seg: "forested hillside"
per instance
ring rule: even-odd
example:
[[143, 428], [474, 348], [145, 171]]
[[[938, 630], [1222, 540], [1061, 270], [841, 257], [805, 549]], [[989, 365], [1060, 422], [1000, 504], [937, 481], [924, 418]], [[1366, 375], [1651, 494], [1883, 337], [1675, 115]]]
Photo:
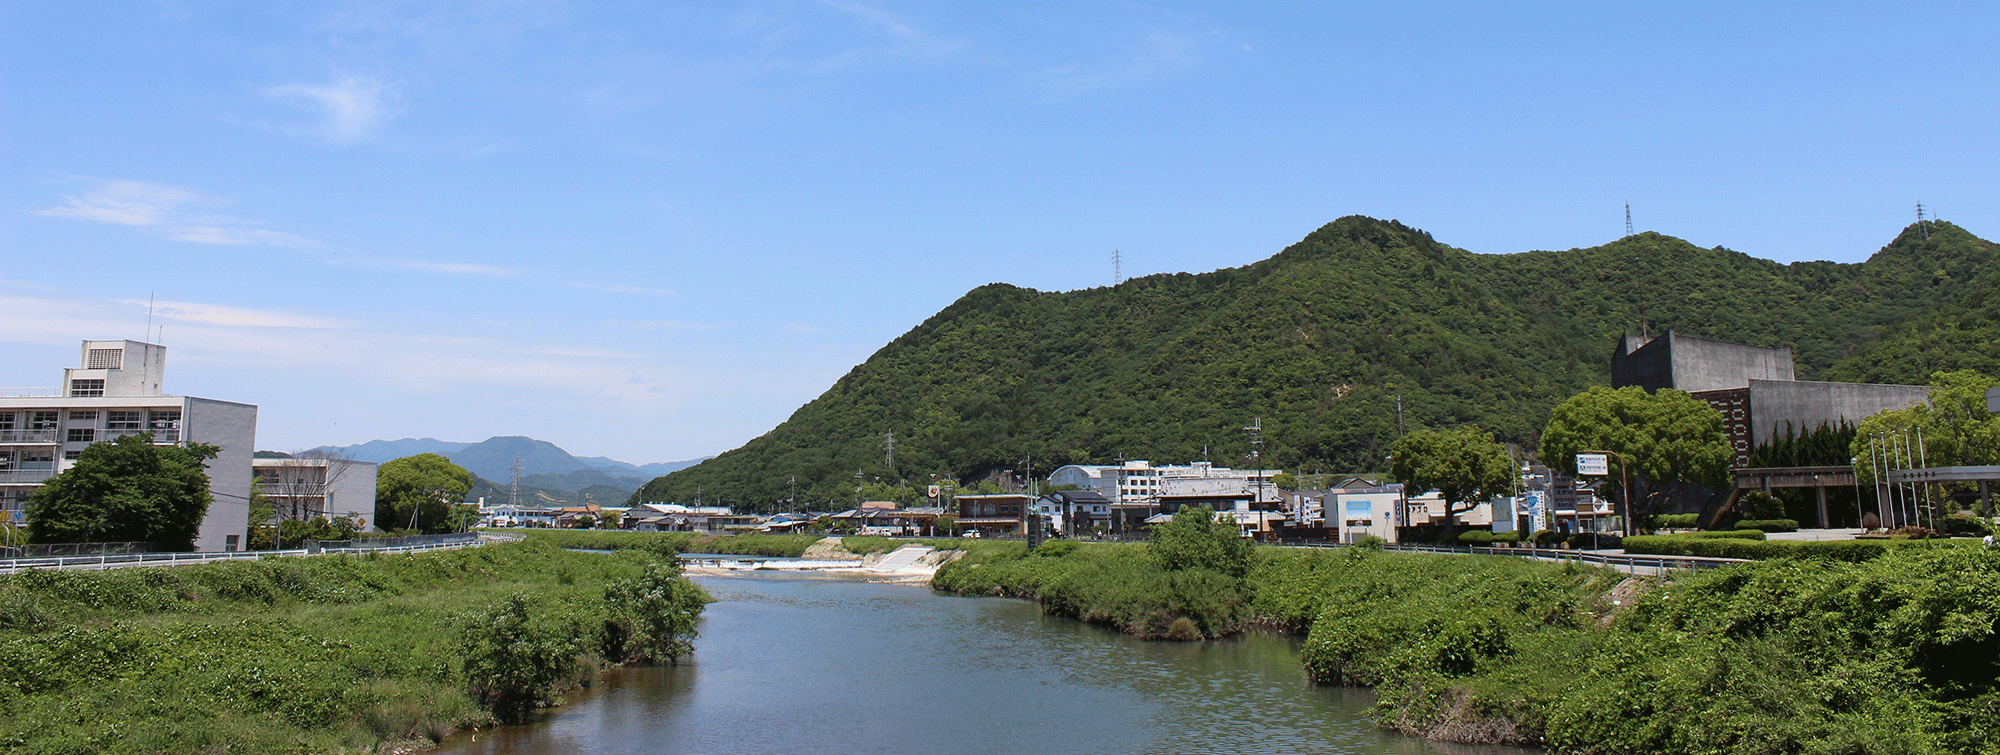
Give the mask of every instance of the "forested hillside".
[[[1648, 232], [1590, 249], [1483, 256], [1437, 243], [1428, 233], [1393, 222], [1351, 216], [1327, 225], [1268, 260], [1211, 273], [1150, 275], [1107, 288], [1048, 294], [997, 283], [980, 287], [880, 350], [780, 426], [740, 448], [649, 483], [634, 500], [720, 500], [765, 509], [786, 496], [788, 478], [797, 475], [803, 501], [850, 501], [857, 475], [922, 484], [1017, 465], [1032, 453], [1038, 475], [1065, 463], [1108, 463], [1120, 457], [1178, 464], [1207, 457], [1220, 465], [1248, 466], [1245, 426], [1262, 418], [1268, 466], [1329, 471], [1377, 470], [1397, 429], [1397, 396], [1408, 429], [1474, 424], [1529, 449], [1553, 404], [1586, 387], [1608, 383], [1610, 355], [1621, 333], [1650, 329], [1796, 350], [1800, 379], [1858, 373], [1855, 365], [1894, 344], [1974, 321], [1993, 307], [2000, 268], [1996, 247], [1947, 222], [1909, 229], [1863, 264], [1776, 263]], [[883, 433], [896, 432], [896, 470], [885, 467]], [[1976, 352], [1993, 359], [1991, 340]]]

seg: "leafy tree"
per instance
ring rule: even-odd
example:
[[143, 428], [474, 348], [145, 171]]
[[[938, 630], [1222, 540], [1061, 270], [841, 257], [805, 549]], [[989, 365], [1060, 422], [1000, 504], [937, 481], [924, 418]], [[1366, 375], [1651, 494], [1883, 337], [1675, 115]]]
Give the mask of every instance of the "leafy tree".
[[1295, 492], [1299, 490], [1299, 478], [1291, 472], [1281, 472], [1272, 476], [1271, 480], [1271, 484], [1275, 487], [1281, 490]]
[[249, 504], [248, 523], [250, 531], [247, 541], [247, 550], [272, 550], [280, 547], [279, 529], [273, 522], [276, 516], [275, 507], [263, 492], [262, 478], [253, 475]]
[[207, 444], [153, 445], [151, 433], [139, 433], [87, 446], [72, 467], [51, 478], [30, 497], [26, 510], [31, 539], [38, 543], [145, 541], [165, 550], [192, 551], [193, 542], [213, 500], [203, 462], [215, 457], [221, 449]]
[[1172, 519], [1153, 528], [1148, 545], [1148, 553], [1157, 565], [1168, 571], [1196, 569], [1214, 570], [1235, 577], [1243, 577], [1249, 571], [1252, 544], [1241, 536], [1231, 517], [1219, 517], [1205, 506], [1187, 506], [1176, 512]]
[[1511, 493], [1513, 485], [1513, 464], [1504, 447], [1495, 441], [1490, 433], [1467, 427], [1444, 431], [1421, 430], [1408, 434], [1391, 445], [1391, 477], [1404, 484], [1410, 493], [1438, 490], [1446, 502], [1447, 527], [1454, 523], [1456, 514], [1469, 510], [1481, 501]]
[[567, 636], [557, 628], [535, 620], [530, 611], [530, 597], [517, 592], [472, 619], [466, 630], [463, 646], [463, 670], [471, 693], [505, 722], [521, 722], [538, 707], [558, 699], [558, 682], [577, 673], [578, 660], [585, 652], [582, 638]]
[[453, 518], [453, 509], [472, 486], [472, 474], [443, 456], [433, 453], [425, 453], [392, 460], [381, 465], [378, 470], [375, 518], [377, 526], [385, 530], [410, 527], [426, 533], [442, 533], [454, 531], [458, 522]]
[[[1921, 432], [1922, 457], [1911, 459], [1933, 466], [1975, 466], [2000, 464], [2000, 417], [1986, 412], [1984, 393], [1987, 388], [2000, 385], [2000, 381], [1973, 370], [1933, 373], [1927, 402], [1903, 409], [1881, 412], [1864, 419], [1856, 431], [1849, 452], [1852, 458], [1859, 459], [1858, 473], [1863, 485], [1875, 482], [1875, 470], [1868, 460], [1888, 447], [1877, 436], [1892, 436], [1914, 445]], [[1972, 486], [1961, 483], [1944, 487], [1947, 491], [1966, 492]]]
[[1692, 485], [1722, 487], [1733, 452], [1723, 433], [1721, 414], [1706, 403], [1682, 391], [1668, 389], [1649, 394], [1637, 387], [1613, 389], [1599, 387], [1577, 394], [1555, 408], [1542, 434], [1541, 457], [1556, 469], [1573, 470], [1577, 452], [1600, 451], [1616, 454], [1612, 461], [1612, 484], [1600, 487], [1622, 497], [1623, 475], [1629, 474], [1631, 500], [1625, 502], [1630, 521], [1645, 522], [1677, 493]]

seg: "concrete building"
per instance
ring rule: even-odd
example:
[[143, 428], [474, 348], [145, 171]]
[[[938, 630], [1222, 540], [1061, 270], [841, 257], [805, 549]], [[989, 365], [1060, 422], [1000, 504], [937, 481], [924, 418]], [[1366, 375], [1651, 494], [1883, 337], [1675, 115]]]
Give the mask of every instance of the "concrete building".
[[369, 531], [379, 531], [378, 523], [373, 521], [377, 476], [377, 464], [341, 458], [254, 458], [252, 464], [259, 492], [274, 507], [278, 521], [308, 521], [321, 515], [330, 519], [346, 516], [358, 518]]
[[1127, 460], [1118, 465], [1069, 465], [1056, 469], [1048, 479], [1051, 485], [1071, 485], [1095, 491], [1119, 505], [1156, 505], [1163, 494], [1183, 495], [1215, 491], [1224, 488], [1255, 491], [1261, 487], [1265, 500], [1275, 500], [1280, 494], [1269, 480], [1283, 470], [1239, 470], [1214, 466], [1207, 462], [1197, 462], [1183, 466], [1152, 466], [1148, 460]]
[[125, 339], [124, 341], [83, 341], [78, 368], [66, 369], [59, 387], [0, 390], [0, 510], [15, 523], [24, 522], [22, 508], [28, 495], [54, 475], [68, 468], [89, 444], [150, 431], [156, 444], [203, 443], [220, 447], [220, 454], [205, 465], [214, 500], [198, 532], [194, 547], [204, 551], [238, 550], [247, 532], [257, 409], [254, 405], [164, 394], [165, 347]]
[[1987, 389], [1986, 395], [1987, 409], [1989, 413], [2000, 414], [2000, 387]]
[[1823, 425], [1856, 424], [1876, 412], [1909, 407], [1927, 400], [1928, 387], [1795, 380], [1791, 349], [1757, 347], [1669, 334], [1649, 339], [1625, 336], [1613, 356], [1613, 387], [1637, 386], [1651, 392], [1665, 388], [1685, 391], [1709, 403], [1724, 416], [1724, 432], [1736, 454], [1732, 466], [1748, 466], [1750, 452], [1788, 430], [1805, 433]]

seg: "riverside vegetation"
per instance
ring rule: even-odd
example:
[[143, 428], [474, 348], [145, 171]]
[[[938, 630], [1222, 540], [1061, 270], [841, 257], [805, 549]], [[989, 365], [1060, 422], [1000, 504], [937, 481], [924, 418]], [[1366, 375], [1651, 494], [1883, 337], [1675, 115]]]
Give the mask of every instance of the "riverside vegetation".
[[[2000, 753], [2000, 637], [1995, 631], [2000, 615], [2000, 553], [1976, 547], [1891, 547], [1866, 559], [1785, 557], [1666, 580], [1632, 579], [1607, 570], [1500, 557], [1386, 553], [1365, 547], [1324, 550], [1261, 548], [1244, 552], [1241, 574], [1207, 565], [1173, 567], [1147, 544], [1082, 544], [1057, 540], [1031, 552], [1020, 544], [980, 551], [940, 569], [933, 587], [961, 593], [1039, 599], [1044, 611], [1155, 638], [1200, 639], [1261, 627], [1305, 635], [1302, 660], [1309, 675], [1322, 683], [1373, 686], [1379, 691], [1377, 721], [1389, 728], [1440, 740], [1542, 745], [1558, 753]], [[1692, 541], [1761, 543], [1747, 538], [1688, 538]]]
[[318, 556], [95, 572], [31, 571], [0, 579], [0, 750], [36, 753], [276, 752], [299, 753], [381, 751], [436, 740], [453, 731], [522, 719], [614, 663], [670, 661], [687, 653], [706, 594], [679, 575], [676, 562], [646, 553], [588, 554], [532, 540], [416, 555]]

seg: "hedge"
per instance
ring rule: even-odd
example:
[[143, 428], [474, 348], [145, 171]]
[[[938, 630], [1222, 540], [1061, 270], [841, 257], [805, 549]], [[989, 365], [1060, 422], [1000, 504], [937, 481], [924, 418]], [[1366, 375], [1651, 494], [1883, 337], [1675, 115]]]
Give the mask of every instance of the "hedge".
[[1759, 530], [1765, 532], [1796, 532], [1799, 528], [1799, 524], [1796, 520], [1785, 519], [1751, 520], [1747, 519], [1736, 522], [1735, 528], [1739, 530]]
[[1758, 560], [1794, 557], [1837, 561], [1862, 562], [1877, 558], [1894, 549], [1933, 547], [1955, 548], [1949, 541], [1908, 540], [1782, 541], [1759, 541], [1733, 537], [1693, 537], [1678, 536], [1636, 536], [1624, 539], [1625, 550], [1627, 554], [1670, 555]]
[[1766, 540], [1767, 536], [1764, 531], [1753, 529], [1738, 529], [1732, 530], [1700, 531], [1674, 534], [1667, 537], [1700, 538], [1731, 538], [1749, 540]]

